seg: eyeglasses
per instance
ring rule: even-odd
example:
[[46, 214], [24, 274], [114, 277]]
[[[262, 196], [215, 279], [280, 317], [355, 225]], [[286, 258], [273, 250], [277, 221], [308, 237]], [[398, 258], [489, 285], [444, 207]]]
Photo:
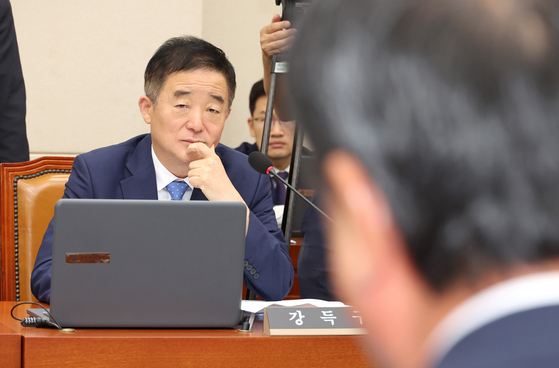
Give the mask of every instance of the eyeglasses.
[[[272, 122], [272, 127], [276, 122], [278, 123], [283, 127], [290, 127], [294, 125], [295, 123], [295, 121], [293, 120], [289, 121], [285, 121], [273, 119]], [[265, 121], [265, 118], [263, 117], [258, 117], [254, 118], [253, 116], [253, 119], [254, 123], [259, 124], [257, 125], [263, 126]]]

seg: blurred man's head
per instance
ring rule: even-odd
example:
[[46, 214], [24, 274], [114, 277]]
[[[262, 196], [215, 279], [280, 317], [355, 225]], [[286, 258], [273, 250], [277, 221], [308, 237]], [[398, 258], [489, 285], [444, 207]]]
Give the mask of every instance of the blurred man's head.
[[[398, 357], [398, 347], [420, 337], [402, 333], [402, 329], [423, 327], [416, 319], [425, 311], [425, 325], [436, 323], [444, 313], [469, 293], [496, 281], [555, 261], [559, 255], [559, 99], [559, 42], [557, 1], [370, 0], [317, 2], [313, 13], [306, 18], [297, 36], [290, 72], [293, 100], [297, 104], [301, 121], [307, 122], [312, 142], [324, 159], [324, 172], [331, 191], [324, 197], [337, 224], [329, 234], [339, 293], [368, 316], [364, 318], [375, 341], [392, 364], [403, 364], [404, 356]], [[414, 304], [419, 300], [434, 302], [431, 308]], [[400, 316], [396, 323], [386, 315]]]
[[[293, 142], [295, 130], [295, 121], [289, 121], [286, 122], [279, 120], [275, 112], [274, 112], [267, 155], [269, 156], [274, 166], [278, 169], [282, 170], [286, 168], [290, 165], [293, 146]], [[263, 132], [267, 103], [267, 96], [265, 92], [262, 79], [253, 85], [249, 97], [249, 108], [252, 116], [248, 119], [248, 123], [251, 136], [254, 137], [259, 150], [261, 147]]]

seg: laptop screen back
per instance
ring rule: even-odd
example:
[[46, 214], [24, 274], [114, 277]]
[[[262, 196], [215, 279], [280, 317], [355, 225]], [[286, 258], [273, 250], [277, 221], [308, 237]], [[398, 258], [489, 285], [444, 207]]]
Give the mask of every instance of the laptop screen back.
[[51, 314], [64, 327], [166, 328], [171, 327], [232, 327], [238, 323], [240, 316], [245, 238], [246, 206], [237, 202], [182, 201], [64, 199], [57, 202], [54, 219], [53, 258], [51, 294]]

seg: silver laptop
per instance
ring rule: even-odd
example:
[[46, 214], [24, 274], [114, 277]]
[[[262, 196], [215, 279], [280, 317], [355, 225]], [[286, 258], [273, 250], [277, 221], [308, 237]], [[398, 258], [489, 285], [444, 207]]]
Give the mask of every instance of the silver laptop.
[[51, 295], [51, 314], [62, 327], [119, 328], [202, 328], [233, 327], [238, 324], [241, 316], [242, 283], [245, 241], [246, 209], [244, 204], [237, 202], [127, 200], [61, 199], [55, 206]]

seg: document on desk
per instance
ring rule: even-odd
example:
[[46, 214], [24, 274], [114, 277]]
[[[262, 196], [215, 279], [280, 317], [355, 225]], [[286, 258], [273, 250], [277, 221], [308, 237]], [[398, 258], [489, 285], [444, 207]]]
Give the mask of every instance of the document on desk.
[[289, 307], [294, 307], [304, 305], [312, 305], [316, 307], [342, 307], [347, 306], [343, 303], [338, 301], [327, 301], [316, 299], [297, 299], [293, 300], [273, 301], [249, 300], [242, 300], [241, 309], [246, 312], [253, 313], [263, 313], [264, 308], [271, 306], [271, 305]]

